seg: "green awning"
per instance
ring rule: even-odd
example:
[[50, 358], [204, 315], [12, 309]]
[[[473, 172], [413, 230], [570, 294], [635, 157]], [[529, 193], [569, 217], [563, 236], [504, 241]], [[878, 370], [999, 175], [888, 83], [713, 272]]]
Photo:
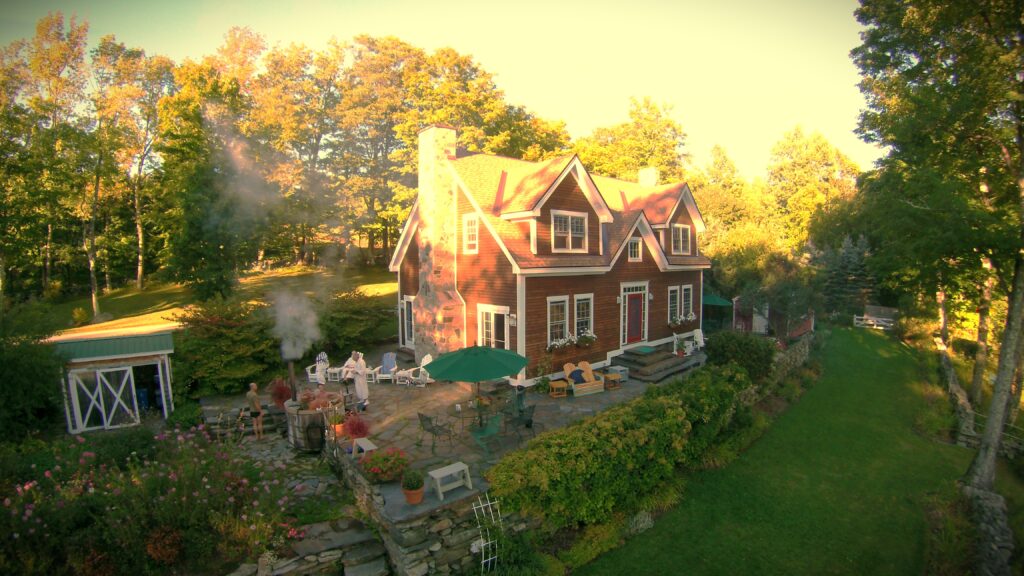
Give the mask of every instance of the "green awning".
[[60, 341], [55, 343], [56, 348], [68, 362], [78, 362], [92, 360], [126, 358], [173, 353], [173, 338], [170, 332], [163, 333], [96, 338], [88, 338]]
[[733, 303], [709, 291], [704, 290], [703, 299], [703, 306], [714, 306], [731, 307]]

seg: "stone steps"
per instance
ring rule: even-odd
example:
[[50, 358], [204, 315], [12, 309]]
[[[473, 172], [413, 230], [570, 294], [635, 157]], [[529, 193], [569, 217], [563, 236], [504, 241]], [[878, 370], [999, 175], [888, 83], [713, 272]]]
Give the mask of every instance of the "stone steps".
[[682, 358], [677, 356], [666, 350], [659, 350], [645, 354], [629, 350], [621, 355], [617, 356], [612, 360], [612, 364], [626, 367], [630, 369], [629, 378], [647, 382], [658, 382], [673, 375], [683, 372], [691, 368], [704, 365], [705, 356], [701, 353]]
[[[390, 573], [384, 545], [371, 530], [358, 520], [338, 520], [317, 523], [301, 527], [306, 536], [292, 544], [293, 557], [279, 559], [265, 566], [265, 573], [275, 576], [302, 576], [316, 574], [337, 574], [340, 562], [344, 567], [342, 572], [346, 575], [369, 576], [384, 576]], [[243, 564], [228, 576], [256, 576], [259, 564]]]

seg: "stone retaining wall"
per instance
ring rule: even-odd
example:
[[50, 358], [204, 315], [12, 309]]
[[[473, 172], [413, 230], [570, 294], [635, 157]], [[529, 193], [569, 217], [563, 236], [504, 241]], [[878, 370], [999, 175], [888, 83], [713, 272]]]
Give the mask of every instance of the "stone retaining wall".
[[974, 414], [967, 394], [960, 384], [957, 374], [953, 367], [947, 350], [940, 348], [940, 371], [951, 402], [953, 403], [958, 423], [956, 441], [959, 446], [978, 447], [979, 437], [974, 427]]
[[978, 576], [1007, 576], [1011, 575], [1010, 562], [1013, 550], [1013, 534], [1008, 524], [1006, 504], [1003, 497], [994, 492], [979, 490], [965, 485], [962, 490], [969, 500], [973, 520], [978, 529], [978, 539], [975, 564]]
[[[462, 574], [479, 572], [480, 557], [475, 548], [480, 532], [472, 509], [478, 498], [488, 487], [482, 479], [473, 479], [474, 489], [459, 488], [446, 494], [444, 503], [437, 501], [429, 486], [423, 504], [415, 506], [406, 505], [398, 484], [372, 485], [363, 477], [354, 461], [342, 454], [332, 459], [332, 465], [353, 492], [359, 509], [367, 515], [378, 528], [379, 536], [387, 551], [393, 573], [399, 576], [422, 576], [426, 574]], [[528, 528], [527, 523], [512, 515], [502, 514], [504, 530], [517, 532]]]
[[777, 384], [787, 377], [792, 370], [806, 363], [810, 355], [812, 342], [815, 336], [812, 332], [802, 337], [791, 345], [785, 350], [776, 353], [774, 358], [770, 380], [771, 384]]

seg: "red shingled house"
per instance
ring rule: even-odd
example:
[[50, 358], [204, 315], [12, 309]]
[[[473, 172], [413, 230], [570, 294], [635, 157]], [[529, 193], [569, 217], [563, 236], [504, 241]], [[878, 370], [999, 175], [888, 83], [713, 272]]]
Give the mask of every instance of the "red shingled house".
[[701, 326], [702, 272], [711, 262], [699, 252], [697, 236], [705, 227], [689, 187], [685, 183], [657, 184], [657, 170], [642, 170], [639, 184], [589, 174], [575, 154], [538, 163], [482, 154], [456, 155], [456, 130], [437, 126], [424, 129], [419, 136], [419, 193], [389, 266], [399, 275], [400, 347], [415, 351], [416, 360], [475, 344], [511, 349], [529, 358], [529, 375], [550, 346], [568, 337], [592, 333], [597, 339], [586, 347], [574, 344], [552, 351], [552, 370], [558, 372], [563, 363], [588, 360], [598, 368], [631, 347], [671, 342], [675, 334], [691, 332]]

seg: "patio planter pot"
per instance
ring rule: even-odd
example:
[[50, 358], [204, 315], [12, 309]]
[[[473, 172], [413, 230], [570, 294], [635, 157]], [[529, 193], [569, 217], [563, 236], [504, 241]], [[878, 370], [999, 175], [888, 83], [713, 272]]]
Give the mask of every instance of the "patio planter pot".
[[402, 489], [404, 495], [408, 504], [412, 505], [416, 505], [421, 503], [423, 499], [424, 495], [425, 487], [421, 486], [419, 489], [413, 490]]

